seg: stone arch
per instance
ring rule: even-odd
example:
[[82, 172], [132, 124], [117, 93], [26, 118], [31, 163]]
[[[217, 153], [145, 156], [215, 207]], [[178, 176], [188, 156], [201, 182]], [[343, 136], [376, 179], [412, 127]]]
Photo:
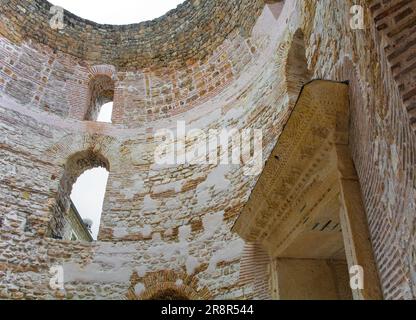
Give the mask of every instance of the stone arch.
[[143, 278], [134, 273], [131, 280], [131, 287], [126, 295], [128, 299], [133, 300], [209, 300], [212, 296], [208, 288], [199, 286], [196, 278], [181, 272], [177, 272], [170, 270], [164, 270], [162, 271], [147, 273]]
[[116, 69], [114, 66], [110, 65], [96, 65], [89, 68], [90, 78], [100, 75], [107, 76], [115, 80], [116, 78]]
[[306, 56], [306, 47], [304, 34], [302, 30], [298, 29], [294, 34], [287, 53], [285, 68], [285, 74], [287, 89], [287, 93], [289, 97], [290, 106], [294, 106], [299, 96], [302, 87], [312, 79], [312, 72], [308, 68], [308, 64]]
[[[53, 159], [56, 164], [61, 166], [65, 166], [67, 160], [75, 153], [85, 150], [93, 150], [98, 153], [99, 153], [111, 163], [111, 167], [114, 168], [119, 165], [119, 145], [117, 139], [111, 136], [94, 133], [83, 132], [85, 133], [78, 135], [68, 134], [64, 136], [57, 142], [43, 151], [45, 155], [48, 159]], [[86, 130], [90, 131], [89, 127], [87, 126]], [[91, 131], [96, 130], [93, 127]]]
[[110, 162], [100, 153], [92, 149], [87, 149], [73, 154], [66, 161], [63, 174], [60, 180], [55, 202], [52, 206], [52, 213], [48, 228], [47, 236], [57, 239], [62, 239], [65, 226], [65, 216], [71, 205], [70, 197], [73, 185], [81, 174], [90, 169], [98, 167], [104, 167], [109, 173], [110, 169]]
[[159, 291], [149, 298], [149, 300], [189, 300], [188, 296], [179, 291], [178, 289], [174, 288], [170, 288], [163, 290]]
[[198, 300], [198, 297], [192, 289], [188, 287], [183, 285], [179, 287], [174, 283], [162, 283], [162, 284], [150, 288], [141, 296], [141, 300]]

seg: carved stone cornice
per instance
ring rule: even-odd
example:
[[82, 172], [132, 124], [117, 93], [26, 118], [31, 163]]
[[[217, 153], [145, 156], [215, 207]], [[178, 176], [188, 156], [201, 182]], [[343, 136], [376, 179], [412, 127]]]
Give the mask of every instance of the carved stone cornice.
[[[263, 242], [283, 224], [291, 214], [295, 214], [294, 210], [305, 210], [302, 206], [303, 199], [314, 190], [322, 189], [321, 193], [316, 195], [318, 200], [325, 192], [325, 184], [332, 179], [326, 179], [333, 167], [330, 163], [337, 163], [331, 160], [335, 157], [332, 151], [335, 144], [348, 144], [348, 88], [346, 84], [317, 80], [304, 86], [299, 99], [287, 122], [279, 139], [249, 199], [233, 229], [246, 241], [256, 241]], [[282, 239], [291, 235], [281, 235]]]

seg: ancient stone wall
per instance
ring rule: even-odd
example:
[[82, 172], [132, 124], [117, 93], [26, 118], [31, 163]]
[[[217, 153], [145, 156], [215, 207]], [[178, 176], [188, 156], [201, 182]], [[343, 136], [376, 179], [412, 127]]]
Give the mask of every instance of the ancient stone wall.
[[[148, 79], [153, 99], [164, 98], [160, 77], [155, 73], [134, 70], [118, 72], [116, 67], [107, 65], [91, 66], [86, 62], [82, 63], [62, 52], [53, 53], [50, 49], [36, 43], [12, 44], [10, 39], [2, 38], [2, 47], [4, 51], [2, 105], [4, 112], [4, 181], [2, 194], [8, 195], [2, 206], [4, 210], [2, 240], [10, 242], [4, 254], [5, 270], [17, 267], [7, 256], [13, 252], [22, 250], [19, 237], [41, 243], [25, 248], [22, 253], [31, 255], [35, 261], [24, 262], [24, 257], [14, 254], [18, 261], [39, 271], [37, 286], [18, 291], [17, 297], [54, 297], [55, 291], [48, 289], [49, 267], [55, 264], [64, 266], [66, 282], [78, 284], [65, 290], [65, 297], [85, 298], [102, 297], [123, 297], [133, 290], [139, 297], [144, 283], [140, 279], [149, 273], [171, 269], [183, 283], [200, 283], [197, 291], [206, 290], [216, 297], [238, 297], [243, 295], [238, 281], [239, 257], [244, 243], [229, 231], [254, 178], [243, 176], [241, 167], [208, 165], [202, 166], [159, 167], [154, 164], [153, 154], [157, 143], [153, 136], [158, 128], [176, 128], [176, 120], [185, 120], [188, 127], [203, 128], [234, 127], [238, 129], [251, 125], [258, 127], [276, 120], [271, 118], [280, 104], [275, 104], [276, 94], [266, 83], [275, 83], [277, 76], [272, 57], [277, 36], [272, 34], [265, 26], [277, 20], [267, 11], [253, 30], [255, 37], [249, 38], [236, 29], [205, 63], [197, 63], [183, 71], [175, 69], [174, 75], [189, 73], [188, 80], [179, 80], [195, 87], [199, 78], [208, 83], [189, 90], [199, 90], [205, 101], [193, 105], [179, 93], [174, 103], [183, 106], [181, 113], [173, 109], [163, 116], [169, 118], [169, 122], [153, 115], [140, 119], [140, 114], [150, 114], [143, 106], [132, 102], [139, 100]], [[49, 230], [60, 230], [60, 218], [69, 207], [64, 195], [70, 194], [70, 185], [82, 171], [102, 163], [110, 172], [99, 239], [102, 241], [89, 245], [50, 240], [48, 236], [60, 237]], [[115, 80], [115, 125], [83, 121], [90, 102], [89, 83], [97, 75], [105, 75]], [[42, 90], [35, 81], [44, 68], [48, 68], [48, 54], [56, 58], [56, 66], [72, 66], [66, 70], [56, 71], [62, 78], [62, 82], [45, 80], [64, 100], [61, 113], [51, 103], [48, 109], [34, 102]], [[4, 283], [20, 287], [27, 276], [24, 268], [22, 272], [7, 276]], [[15, 78], [33, 83], [33, 96], [18, 85], [13, 92], [10, 88]], [[110, 294], [96, 292], [103, 282], [110, 282], [114, 289]], [[14, 295], [14, 290], [7, 285], [2, 292], [3, 296]], [[41, 56], [39, 65], [34, 66], [30, 57]], [[254, 103], [260, 105], [260, 115], [252, 113]], [[36, 251], [38, 246], [44, 247], [46, 251]], [[74, 89], [78, 84], [82, 84], [82, 90]], [[77, 247], [85, 253], [79, 257]], [[265, 64], [273, 66], [264, 71]], [[22, 101], [22, 96], [31, 101]], [[173, 87], [171, 80], [167, 87]]]
[[[185, 121], [188, 129], [257, 128], [263, 131], [263, 160], [267, 159], [293, 107], [295, 92], [307, 79], [318, 78], [341, 81], [351, 80], [351, 146], [360, 179], [384, 294], [389, 299], [415, 297], [414, 260], [415, 244], [414, 134], [398, 88], [387, 62], [385, 48], [379, 45], [374, 23], [370, 22], [370, 10], [366, 5], [367, 20], [366, 30], [350, 30], [349, 23], [351, 2], [343, 0], [305, 1], [287, 1], [266, 5], [258, 0], [224, 1], [188, 1], [163, 18], [133, 26], [99, 26], [66, 13], [67, 28], [56, 32], [47, 25], [49, 4], [40, 0], [24, 2], [10, 0], [1, 2], [0, 43], [0, 145], [1, 151], [0, 164], [0, 298], [64, 298], [87, 299], [148, 298], [158, 294], [157, 289], [151, 286], [152, 279], [161, 279], [160, 289], [173, 290], [192, 298], [249, 298], [255, 296], [256, 286], [239, 281], [240, 263], [244, 242], [230, 230], [258, 177], [244, 175], [244, 166], [193, 165], [163, 166], [154, 164], [154, 151], [160, 142], [154, 137], [158, 129], [175, 129], [178, 121]], [[110, 173], [104, 204], [99, 240], [94, 243], [67, 242], [50, 238], [51, 221], [56, 219], [62, 193], [68, 195], [68, 182], [76, 175], [68, 175], [70, 158], [86, 150], [104, 160]], [[91, 105], [91, 79], [104, 75], [114, 81], [114, 101], [113, 124], [85, 121]], [[64, 266], [65, 290], [54, 290], [49, 287], [51, 266]], [[292, 43], [301, 48], [304, 40], [305, 56], [291, 52]], [[80, 160], [78, 173], [90, 167], [91, 163]]]
[[[157, 32], [153, 31], [152, 23], [144, 23], [127, 27], [98, 26], [91, 23], [91, 29], [84, 26], [87, 22], [66, 13], [65, 29], [57, 31], [49, 27], [49, 7], [45, 1], [34, 1], [26, 9], [15, 1], [6, 1], [2, 6], [3, 27], [0, 32], [5, 37], [0, 48], [0, 56], [4, 64], [0, 84], [7, 94], [23, 104], [61, 116], [81, 120], [90, 119], [91, 84], [97, 76], [112, 76], [114, 83], [113, 91], [114, 109], [113, 122], [126, 127], [136, 127], [152, 121], [185, 112], [215, 96], [233, 81], [256, 52], [256, 47], [252, 45], [245, 29], [250, 30], [255, 21], [251, 21], [259, 12], [259, 1], [202, 1], [195, 9], [191, 2], [186, 2], [176, 11], [157, 21]], [[117, 51], [117, 59], [130, 64], [137, 59], [138, 65], [125, 67], [107, 57], [105, 53]], [[86, 53], [78, 55], [70, 51], [89, 42]], [[186, 28], [196, 29], [195, 25], [210, 26], [214, 28], [209, 32], [198, 27], [196, 34]], [[176, 33], [190, 38], [170, 44]], [[109, 41], [126, 38], [125, 45], [117, 43], [111, 45]], [[187, 23], [178, 23], [177, 14], [186, 18]], [[186, 59], [185, 49], [193, 53], [192, 59]], [[231, 21], [216, 16], [219, 10], [221, 17], [225, 15], [232, 17]], [[101, 32], [111, 40], [99, 38], [96, 32]], [[139, 54], [140, 49], [152, 51], [144, 54], [146, 59]], [[30, 46], [22, 40], [28, 37], [32, 40]], [[178, 67], [177, 60], [170, 56], [173, 52], [181, 62]], [[156, 32], [160, 33], [170, 39], [161, 39]], [[20, 30], [24, 24], [32, 28]], [[100, 58], [90, 60], [89, 54]], [[155, 42], [146, 46], [140, 42]], [[200, 21], [209, 17], [210, 23]], [[195, 12], [187, 17], [186, 11]], [[238, 14], [231, 12], [239, 7]], [[22, 39], [15, 39], [16, 32]], [[161, 58], [164, 62], [158, 62], [157, 57]], [[204, 38], [199, 40], [200, 32]], [[177, 22], [182, 28], [175, 27]]]
[[121, 69], [149, 68], [156, 69], [162, 66], [172, 65], [176, 67], [193, 63], [208, 57], [228, 38], [228, 34], [238, 28], [247, 38], [264, 5], [263, 0], [218, 0], [214, 1], [200, 0], [186, 1], [160, 18], [142, 23], [122, 26], [100, 25], [90, 21], [82, 19], [66, 11], [64, 20], [65, 28], [61, 30], [52, 29], [49, 24], [52, 16], [50, 12], [51, 3], [43, 0], [22, 1], [18, 0], [4, 0], [2, 4], [1, 18], [2, 22], [0, 34], [17, 44], [23, 43], [26, 39], [32, 39], [36, 42], [47, 46], [53, 51], [67, 54], [93, 64], [109, 64]]
[[389, 61], [393, 76], [396, 81], [405, 106], [408, 111], [413, 130], [416, 130], [416, 54], [415, 50], [416, 38], [416, 2], [411, 0], [399, 1], [379, 1], [373, 0], [370, 7], [376, 27], [378, 35], [377, 39], [381, 42], [387, 56], [387, 60]]

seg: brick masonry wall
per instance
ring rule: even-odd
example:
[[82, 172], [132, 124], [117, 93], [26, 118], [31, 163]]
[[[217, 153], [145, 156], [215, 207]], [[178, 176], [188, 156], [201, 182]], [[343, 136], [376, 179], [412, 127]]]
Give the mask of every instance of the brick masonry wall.
[[[211, 47], [201, 56], [195, 53], [191, 60], [182, 42], [178, 43], [176, 60], [167, 54], [163, 62], [150, 57], [133, 62], [127, 45], [116, 58], [110, 58], [99, 45], [82, 49], [64, 44], [70, 36], [52, 37], [46, 27], [29, 32], [30, 20], [21, 26], [14, 24], [22, 19], [15, 1], [3, 1], [0, 46], [0, 119], [1, 135], [0, 232], [0, 298], [73, 298], [78, 299], [147, 297], [153, 275], [165, 272], [162, 288], [175, 287], [196, 297], [241, 298], [255, 297], [256, 286], [239, 282], [240, 260], [244, 244], [230, 229], [256, 181], [256, 176], [244, 176], [241, 166], [189, 166], [160, 167], [154, 164], [153, 154], [158, 142], [153, 139], [158, 128], [175, 128], [177, 120], [185, 120], [188, 127], [210, 129], [229, 127], [240, 129], [250, 127], [263, 129], [264, 161], [270, 153], [293, 106], [293, 91], [296, 68], [286, 68], [294, 35], [303, 30], [307, 61], [297, 61], [301, 65], [307, 63], [308, 77], [341, 81], [351, 80], [351, 146], [360, 179], [385, 298], [415, 298], [414, 258], [415, 226], [414, 138], [398, 87], [388, 65], [385, 48], [379, 45], [375, 24], [369, 23], [364, 30], [352, 31], [348, 26], [350, 2], [342, 0], [308, 1], [287, 1], [279, 18], [281, 3], [264, 7], [260, 15], [243, 13], [259, 5], [258, 1], [246, 1], [232, 7], [243, 12], [229, 15], [235, 23], [222, 39], [208, 41]], [[104, 205], [99, 241], [89, 244], [53, 240], [46, 237], [67, 160], [71, 155], [84, 150], [92, 150], [108, 160], [110, 173]], [[88, 80], [101, 73], [115, 78], [113, 125], [83, 120], [88, 107]], [[65, 291], [56, 291], [49, 288], [49, 267], [62, 264], [65, 271]], [[39, 0], [24, 9], [45, 15], [48, 6]], [[77, 36], [77, 23], [65, 31]], [[207, 15], [195, 9], [188, 9], [197, 17]], [[236, 28], [240, 18], [248, 28]], [[187, 2], [178, 12], [190, 7], [195, 2]], [[197, 49], [199, 44], [188, 41], [190, 47]], [[204, 8], [214, 2], [202, 1]]]
[[114, 80], [114, 111], [113, 122], [124, 127], [137, 127], [161, 118], [167, 118], [185, 112], [217, 95], [235, 80], [248, 62], [259, 54], [255, 45], [249, 39], [245, 39], [239, 28], [232, 32], [224, 43], [216, 49], [209, 58], [179, 68], [169, 67], [162, 67], [156, 71], [141, 69], [137, 71], [120, 71], [117, 67], [110, 65], [93, 65], [61, 53], [55, 53], [49, 48], [42, 46], [16, 45], [6, 38], [2, 38], [0, 45], [0, 55], [2, 63], [0, 88], [8, 95], [29, 108], [36, 108], [66, 118], [82, 120], [92, 118], [87, 116], [90, 105], [90, 88], [93, 78], [102, 75], [110, 75]]
[[370, 1], [371, 5], [371, 10], [378, 33], [379, 38], [384, 47], [394, 78], [396, 81], [405, 106], [408, 111], [413, 131], [416, 130], [416, 51], [416, 2], [411, 0], [397, 1], [399, 0], [392, 0], [388, 1]]

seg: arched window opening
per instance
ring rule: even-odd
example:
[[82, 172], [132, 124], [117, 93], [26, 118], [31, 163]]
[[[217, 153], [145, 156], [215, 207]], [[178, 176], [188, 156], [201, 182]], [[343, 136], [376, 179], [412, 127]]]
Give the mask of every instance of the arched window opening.
[[103, 202], [109, 173], [109, 162], [101, 155], [91, 150], [87, 150], [75, 154], [68, 159], [63, 176], [60, 182], [57, 199], [52, 209], [52, 216], [49, 225], [47, 236], [57, 239], [67, 240], [94, 241], [97, 237]]
[[109, 113], [110, 107], [108, 106], [102, 111], [104, 105], [108, 104], [113, 102], [114, 96], [114, 90], [115, 84], [111, 77], [104, 75], [99, 75], [94, 77], [90, 80], [89, 89], [89, 103], [86, 115], [84, 120], [91, 121], [100, 121], [98, 116], [104, 117], [105, 121], [101, 120], [101, 121], [106, 122], [111, 122], [112, 104], [111, 106], [111, 110]]
[[109, 172], [105, 168], [99, 167], [101, 168], [95, 168], [85, 171], [77, 180], [73, 186], [70, 198], [77, 210], [84, 224], [94, 240], [97, 239], [103, 204]]

